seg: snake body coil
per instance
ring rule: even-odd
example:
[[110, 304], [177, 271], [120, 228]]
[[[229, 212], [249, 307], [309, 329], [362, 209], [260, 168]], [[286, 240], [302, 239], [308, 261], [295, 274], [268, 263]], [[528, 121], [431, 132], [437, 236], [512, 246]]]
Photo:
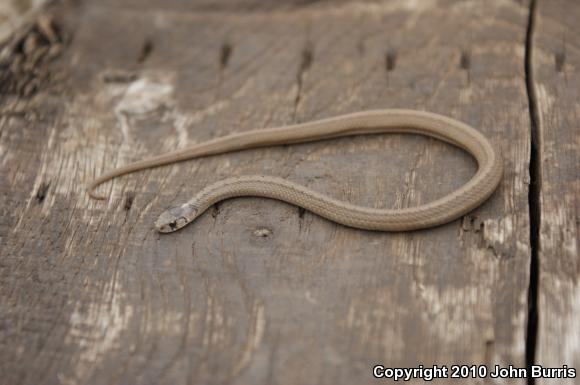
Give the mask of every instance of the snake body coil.
[[189, 159], [259, 147], [299, 143], [354, 135], [386, 133], [410, 133], [430, 136], [460, 147], [474, 156], [478, 164], [478, 171], [465, 185], [444, 197], [423, 205], [398, 210], [361, 207], [337, 200], [281, 178], [262, 176], [248, 176], [229, 178], [213, 184], [203, 189], [187, 203], [170, 209], [161, 214], [155, 225], [160, 232], [172, 232], [187, 225], [215, 203], [225, 199], [241, 196], [256, 196], [281, 200], [301, 207], [343, 225], [367, 230], [402, 231], [432, 227], [452, 221], [477, 207], [487, 199], [497, 187], [501, 179], [503, 171], [501, 158], [485, 137], [472, 127], [453, 119], [432, 113], [412, 110], [373, 110], [344, 115], [317, 121], [263, 130], [257, 130], [219, 138], [184, 149], [130, 164], [105, 174], [94, 180], [88, 187], [88, 194], [95, 199], [106, 199], [95, 194], [94, 189], [103, 183], [118, 176], [136, 171], [173, 163]]

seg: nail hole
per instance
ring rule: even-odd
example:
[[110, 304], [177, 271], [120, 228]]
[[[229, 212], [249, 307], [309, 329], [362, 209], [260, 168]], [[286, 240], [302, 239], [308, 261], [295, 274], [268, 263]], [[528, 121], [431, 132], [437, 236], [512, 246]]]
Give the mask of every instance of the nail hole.
[[554, 55], [555, 60], [555, 68], [557, 72], [561, 72], [563, 71], [566, 57], [564, 52], [559, 52]]
[[393, 71], [394, 70], [396, 66], [397, 54], [395, 51], [388, 51], [385, 56], [385, 68], [387, 72]]
[[460, 68], [464, 70], [469, 70], [470, 68], [470, 55], [468, 51], [463, 51], [461, 52], [460, 61]]
[[142, 46], [141, 51], [138, 58], [138, 63], [142, 63], [146, 61], [152, 52], [154, 47], [151, 39], [147, 38], [144, 42]]
[[220, 67], [222, 70], [227, 67], [229, 61], [232, 53], [232, 46], [228, 43], [227, 42], [222, 45], [220, 52]]
[[130, 210], [134, 201], [135, 197], [135, 193], [133, 192], [127, 192], [126, 194], [124, 208], [126, 211]]
[[49, 187], [50, 187], [50, 182], [47, 183], [43, 182], [42, 182], [39, 187], [36, 194], [36, 198], [38, 203], [42, 203], [45, 199], [47, 195]]

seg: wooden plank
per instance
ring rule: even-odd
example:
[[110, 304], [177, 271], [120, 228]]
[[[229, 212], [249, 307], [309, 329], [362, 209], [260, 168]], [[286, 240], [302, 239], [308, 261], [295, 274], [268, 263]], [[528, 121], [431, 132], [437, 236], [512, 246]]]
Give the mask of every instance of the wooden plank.
[[[546, 367], [560, 367], [566, 365], [580, 371], [580, 262], [578, 252], [579, 229], [578, 231], [580, 186], [579, 169], [580, 131], [578, 127], [580, 112], [580, 78], [578, 69], [580, 65], [580, 48], [577, 43], [580, 30], [577, 21], [580, 17], [580, 6], [576, 1], [538, 1], [533, 38], [532, 63], [534, 92], [538, 115], [538, 129], [539, 171], [541, 178], [540, 205], [539, 272], [539, 290], [538, 303], [539, 321], [536, 363]], [[574, 384], [579, 380], [570, 378], [557, 381], [562, 384]], [[538, 382], [547, 384], [554, 380], [547, 379]]]
[[[500, 1], [474, 3], [440, 1], [321, 4], [255, 7], [242, 11], [148, 0], [137, 6], [117, 6], [116, 2], [59, 6], [54, 12], [59, 26], [71, 35], [70, 45], [52, 71], [68, 75], [62, 94], [42, 89], [30, 101], [7, 102], [6, 109], [22, 108], [38, 114], [4, 117], [0, 136], [2, 188], [0, 295], [3, 299], [0, 334], [0, 368], [9, 383], [172, 383], [293, 384], [297, 383], [372, 384], [371, 365], [404, 366], [463, 363], [480, 363], [524, 366], [525, 326], [529, 263], [527, 194], [529, 147], [529, 119], [523, 65], [528, 4]], [[348, 139], [243, 152], [144, 172], [104, 186], [112, 197], [108, 203], [90, 201], [84, 192], [85, 183], [106, 169], [150, 155], [234, 132], [314, 119], [364, 109], [394, 107], [425, 109], [454, 117], [481, 129], [505, 154], [505, 179], [491, 199], [464, 219], [432, 230], [390, 234], [347, 229], [279, 202], [251, 198], [226, 201], [181, 232], [160, 237], [151, 225], [164, 208], [187, 199], [205, 184], [227, 176], [260, 173], [283, 176], [339, 198], [376, 207], [409, 207], [440, 197], [465, 183], [477, 167], [467, 154], [448, 145], [422, 137], [396, 135]]]

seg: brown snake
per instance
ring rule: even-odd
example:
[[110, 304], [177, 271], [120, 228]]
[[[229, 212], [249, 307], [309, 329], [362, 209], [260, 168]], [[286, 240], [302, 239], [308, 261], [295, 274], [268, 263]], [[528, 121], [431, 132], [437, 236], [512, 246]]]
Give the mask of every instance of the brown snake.
[[311, 122], [235, 134], [194, 145], [190, 147], [129, 164], [104, 174], [90, 183], [88, 187], [88, 194], [94, 199], [107, 199], [95, 194], [94, 190], [101, 184], [116, 177], [136, 171], [196, 158], [253, 148], [307, 142], [354, 135], [386, 133], [409, 133], [430, 136], [460, 147], [474, 156], [478, 164], [478, 171], [465, 185], [442, 198], [420, 206], [402, 209], [379, 209], [358, 206], [337, 200], [281, 178], [262, 176], [246, 176], [229, 178], [207, 186], [186, 203], [163, 212], [155, 224], [157, 230], [164, 233], [178, 230], [194, 220], [215, 203], [225, 199], [241, 196], [257, 196], [281, 200], [301, 207], [340, 224], [361, 229], [388, 231], [404, 231], [432, 227], [452, 221], [479, 206], [493, 193], [502, 178], [503, 170], [501, 158], [486, 138], [475, 129], [454, 119], [423, 111], [393, 109], [364, 111]]

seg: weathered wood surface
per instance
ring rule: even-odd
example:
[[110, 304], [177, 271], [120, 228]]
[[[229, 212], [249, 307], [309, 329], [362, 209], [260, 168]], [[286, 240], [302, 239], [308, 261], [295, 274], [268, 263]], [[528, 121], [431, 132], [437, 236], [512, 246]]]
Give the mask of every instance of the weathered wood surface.
[[[579, 37], [580, 3], [559, 0], [539, 2], [536, 12], [532, 54], [532, 61], [534, 92], [538, 115], [538, 129], [539, 171], [541, 179], [540, 199], [539, 276], [539, 320], [537, 354], [537, 362], [543, 366], [556, 367], [564, 364], [580, 369], [580, 262], [578, 252], [579, 231], [578, 226], [579, 216], [578, 197], [580, 193], [580, 131], [579, 127], [580, 111], [580, 52]], [[562, 384], [578, 384], [578, 379], [558, 380]], [[549, 379], [539, 383], [553, 383]]]
[[10, 1], [4, 1], [0, 2], [0, 41], [4, 41], [9, 38], [11, 34], [23, 24], [32, 21], [31, 19], [35, 17], [39, 8], [45, 3], [45, 0], [14, 0]]
[[[230, 383], [234, 384], [373, 383], [371, 365], [407, 366], [461, 363], [482, 363], [524, 366], [530, 251], [528, 209], [529, 117], [524, 66], [528, 3], [506, 1], [472, 2], [433, 1], [345, 2], [302, 5], [298, 2], [197, 2], [151, 0], [63, 3], [50, 9], [67, 45], [29, 99], [14, 94], [3, 99], [0, 139], [1, 219], [0, 299], [0, 372], [9, 384]], [[229, 133], [314, 119], [364, 109], [393, 107], [424, 109], [461, 119], [484, 132], [505, 156], [505, 179], [491, 199], [464, 219], [432, 230], [391, 234], [350, 230], [280, 202], [247, 198], [225, 202], [179, 233], [159, 236], [151, 225], [164, 208], [187, 199], [205, 184], [227, 176], [257, 173], [283, 176], [339, 198], [376, 207], [408, 207], [440, 197], [463, 184], [475, 171], [474, 161], [457, 148], [427, 138], [397, 135], [347, 139], [245, 152], [180, 164], [121, 178], [103, 188], [112, 195], [109, 203], [91, 201], [84, 192], [84, 184], [101, 172], [130, 161]], [[10, 92], [25, 90], [16, 72]], [[25, 85], [37, 75], [28, 73]]]

